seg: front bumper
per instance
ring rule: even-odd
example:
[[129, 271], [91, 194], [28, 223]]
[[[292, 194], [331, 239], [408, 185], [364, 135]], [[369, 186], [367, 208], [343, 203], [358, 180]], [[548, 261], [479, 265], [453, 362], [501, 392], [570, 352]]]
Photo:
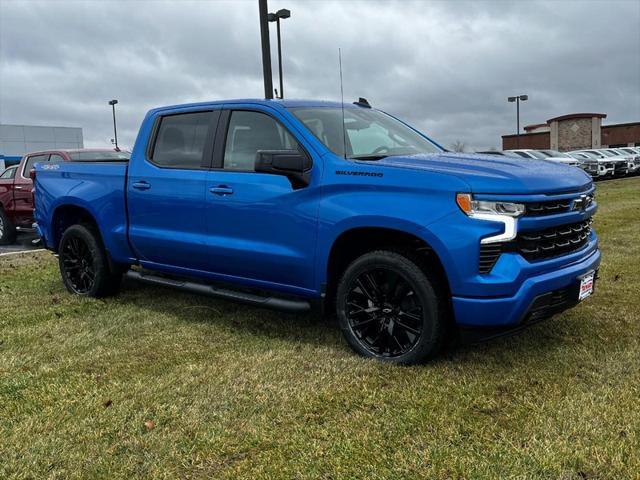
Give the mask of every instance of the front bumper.
[[[560, 268], [533, 276], [525, 280], [514, 295], [506, 297], [475, 298], [456, 296], [452, 298], [453, 307], [456, 323], [461, 327], [516, 327], [524, 325], [527, 320], [531, 320], [531, 315], [547, 294], [562, 291], [571, 290], [578, 281], [578, 277], [588, 272], [597, 270], [600, 264], [601, 258], [600, 250], [596, 249], [587, 256], [579, 261]], [[563, 305], [567, 307], [572, 305], [569, 297]]]

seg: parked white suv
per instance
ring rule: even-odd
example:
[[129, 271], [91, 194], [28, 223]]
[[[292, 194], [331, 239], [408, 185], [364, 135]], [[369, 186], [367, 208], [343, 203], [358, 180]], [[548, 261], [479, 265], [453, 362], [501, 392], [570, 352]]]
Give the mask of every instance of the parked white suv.
[[616, 152], [610, 151], [607, 149], [586, 149], [584, 150], [579, 150], [579, 152], [585, 152], [593, 154], [600, 157], [600, 159], [613, 164], [614, 168], [614, 175], [619, 176], [623, 176], [627, 174], [629, 169], [628, 163], [628, 159]]
[[[553, 150], [545, 150], [523, 149], [514, 149], [512, 150], [506, 150], [506, 152], [511, 152], [525, 158], [547, 160], [553, 161], [573, 166], [579, 166], [579, 162], [575, 159], [569, 156]], [[552, 153], [545, 153], [547, 152], [554, 152]]]
[[601, 178], [614, 175], [615, 166], [613, 162], [607, 161], [607, 158], [601, 155], [588, 152], [575, 151], [566, 153], [579, 161], [582, 168], [594, 178]]
[[607, 150], [612, 150], [626, 157], [628, 161], [628, 170], [630, 174], [636, 174], [640, 168], [640, 152], [636, 152], [633, 148], [629, 147], [621, 147], [617, 148], [610, 148]]

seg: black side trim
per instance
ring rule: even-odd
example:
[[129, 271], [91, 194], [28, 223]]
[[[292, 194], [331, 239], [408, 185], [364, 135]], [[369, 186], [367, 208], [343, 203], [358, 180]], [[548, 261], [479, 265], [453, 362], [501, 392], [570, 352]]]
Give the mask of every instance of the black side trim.
[[230, 300], [253, 305], [296, 313], [307, 312], [311, 307], [309, 301], [296, 298], [288, 298], [271, 296], [254, 291], [250, 292], [238, 290], [234, 290], [225, 286], [208, 284], [183, 279], [161, 276], [132, 270], [126, 273], [126, 277], [152, 284], [170, 287], [180, 290], [203, 295]]

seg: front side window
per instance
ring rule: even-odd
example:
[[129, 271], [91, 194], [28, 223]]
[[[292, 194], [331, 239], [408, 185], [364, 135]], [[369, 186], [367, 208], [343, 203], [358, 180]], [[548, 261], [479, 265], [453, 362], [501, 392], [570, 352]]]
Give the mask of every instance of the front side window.
[[49, 163], [59, 163], [64, 162], [64, 158], [61, 156], [57, 154], [51, 154], [50, 158], [49, 159]]
[[348, 107], [344, 109], [344, 119], [342, 108], [326, 107], [298, 107], [289, 109], [305, 126], [308, 130], [328, 148], [336, 154], [350, 159], [375, 160], [394, 155], [407, 155], [440, 153], [441, 149], [421, 135], [401, 122], [386, 114], [377, 110]]
[[157, 165], [162, 167], [192, 169], [198, 169], [202, 166], [205, 147], [212, 119], [212, 112], [195, 112], [166, 116], [161, 119], [151, 159]]
[[44, 154], [38, 155], [31, 156], [27, 159], [22, 175], [26, 178], [29, 174], [29, 173], [36, 163], [44, 163], [48, 162], [49, 154]]
[[12, 179], [16, 176], [15, 175], [17, 169], [16, 167], [12, 167], [7, 169], [0, 175], [1, 180], [2, 179]]
[[256, 155], [259, 150], [298, 150], [298, 144], [294, 137], [275, 119], [266, 114], [253, 111], [233, 111], [230, 118], [226, 137], [224, 157], [224, 169], [240, 171], [254, 171]]

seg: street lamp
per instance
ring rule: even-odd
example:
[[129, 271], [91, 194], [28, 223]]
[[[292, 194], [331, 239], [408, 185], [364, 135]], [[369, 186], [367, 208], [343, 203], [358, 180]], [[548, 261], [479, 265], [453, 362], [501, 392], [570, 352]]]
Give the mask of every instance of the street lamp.
[[115, 106], [118, 102], [118, 100], [117, 99], [113, 99], [108, 102], [108, 104], [112, 106], [113, 118], [114, 133], [115, 151], [119, 151], [117, 139], [117, 132], [116, 121], [115, 110]]
[[283, 82], [282, 61], [281, 42], [280, 19], [284, 19], [289, 18], [291, 14], [290, 10], [286, 9], [281, 9], [274, 13], [268, 13], [268, 22], [277, 22], [277, 33], [278, 53], [279, 75], [279, 85], [280, 87], [279, 98], [283, 99]]
[[519, 123], [520, 125], [519, 112], [519, 105], [520, 101], [527, 101], [528, 99], [528, 95], [520, 95], [518, 96], [512, 96], [508, 97], [508, 102], [512, 103], [514, 102], [516, 103], [517, 113], [517, 134], [516, 145], [518, 149], [520, 147], [519, 140], [520, 130]]

